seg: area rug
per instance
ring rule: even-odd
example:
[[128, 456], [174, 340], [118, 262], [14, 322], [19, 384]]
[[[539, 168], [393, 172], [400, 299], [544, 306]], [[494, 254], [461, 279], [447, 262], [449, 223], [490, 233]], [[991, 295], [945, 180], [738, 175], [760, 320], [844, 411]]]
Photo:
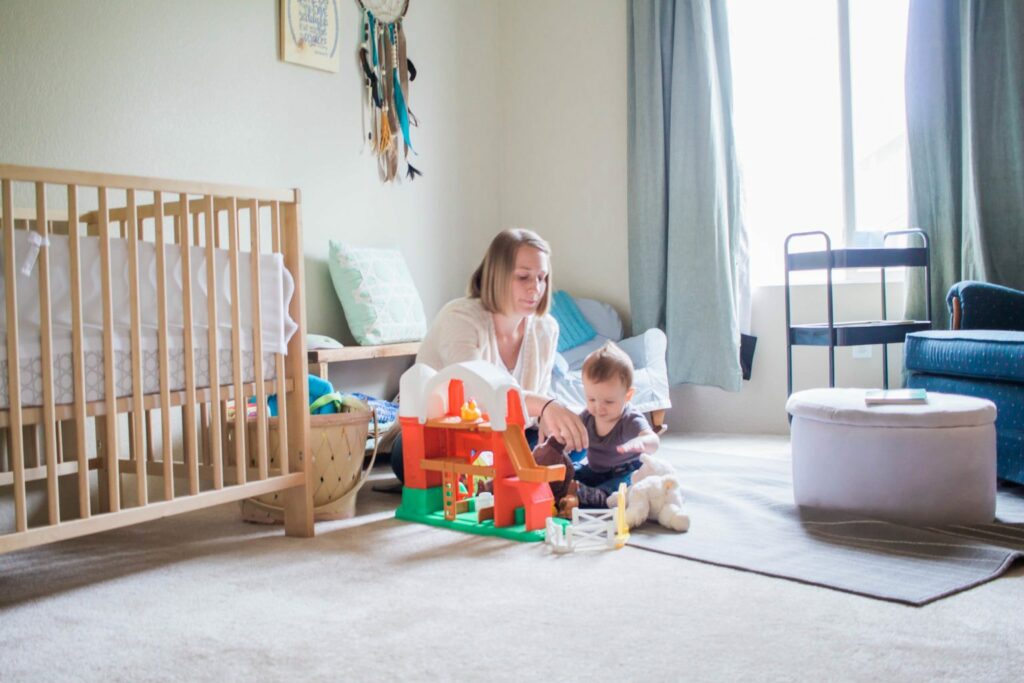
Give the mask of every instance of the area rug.
[[792, 499], [790, 462], [782, 460], [687, 452], [672, 458], [680, 471], [691, 526], [689, 532], [680, 535], [650, 524], [634, 531], [628, 543], [633, 547], [830, 588], [879, 599], [919, 606], [987, 582], [999, 576], [1024, 554], [1024, 487], [1001, 488], [998, 495], [996, 522], [988, 525], [917, 528], [834, 513], [797, 508]]

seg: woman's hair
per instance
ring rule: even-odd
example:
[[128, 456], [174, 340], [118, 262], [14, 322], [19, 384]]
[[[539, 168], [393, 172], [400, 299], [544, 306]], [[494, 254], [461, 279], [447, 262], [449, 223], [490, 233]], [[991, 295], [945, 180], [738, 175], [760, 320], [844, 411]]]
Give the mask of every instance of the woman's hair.
[[[514, 273], [517, 253], [522, 246], [530, 246], [550, 256], [550, 248], [547, 242], [531, 230], [512, 228], [500, 232], [492, 241], [480, 265], [472, 275], [468, 288], [468, 297], [480, 299], [484, 309], [492, 313], [505, 313], [511, 294], [511, 283]], [[536, 315], [543, 315], [548, 312], [551, 296], [551, 275], [549, 262], [549, 271], [546, 278], [546, 287], [536, 310]]]
[[596, 383], [602, 383], [617, 377], [627, 389], [633, 386], [633, 364], [629, 356], [617, 345], [611, 341], [607, 341], [604, 345], [587, 356], [582, 367], [582, 373], [585, 378]]

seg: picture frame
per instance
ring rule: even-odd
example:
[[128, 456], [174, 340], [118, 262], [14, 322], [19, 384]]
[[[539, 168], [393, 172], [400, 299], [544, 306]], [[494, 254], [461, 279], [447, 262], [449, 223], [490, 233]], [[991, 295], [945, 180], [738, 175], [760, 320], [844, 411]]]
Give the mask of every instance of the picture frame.
[[280, 0], [279, 22], [280, 26], [280, 57], [282, 61], [310, 67], [330, 72], [337, 72], [340, 67], [339, 51], [340, 45], [340, 24], [338, 0]]

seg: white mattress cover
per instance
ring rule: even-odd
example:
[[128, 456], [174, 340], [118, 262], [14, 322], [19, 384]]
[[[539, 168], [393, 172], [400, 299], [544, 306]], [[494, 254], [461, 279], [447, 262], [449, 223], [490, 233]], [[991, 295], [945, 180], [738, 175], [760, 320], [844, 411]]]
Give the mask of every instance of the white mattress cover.
[[[298, 327], [288, 315], [288, 306], [294, 291], [294, 282], [280, 254], [260, 254], [260, 305], [263, 353], [268, 360], [273, 353], [287, 354], [287, 342]], [[15, 231], [15, 257], [18, 306], [20, 367], [39, 362], [41, 354], [38, 263], [32, 257], [29, 231]], [[72, 351], [69, 237], [51, 234], [48, 247], [49, 261], [53, 352], [56, 379]], [[81, 237], [80, 244], [83, 344], [87, 357], [103, 353], [102, 273], [99, 237]], [[118, 366], [131, 356], [131, 315], [127, 240], [113, 237], [110, 241], [111, 254], [114, 346]], [[141, 338], [144, 358], [155, 358], [159, 347], [156, 257], [155, 243], [139, 241], [138, 249]], [[181, 246], [164, 244], [165, 264], [168, 275], [166, 288], [168, 331], [166, 342], [172, 359], [183, 358], [184, 340]], [[199, 358], [208, 358], [209, 330], [207, 267], [207, 249], [194, 246], [190, 248], [194, 348], [197, 355], [197, 375], [203, 371]], [[231, 272], [228, 250], [215, 248], [218, 358], [232, 358]], [[252, 378], [253, 324], [253, 304], [250, 254], [239, 253], [241, 351], [248, 364], [243, 373]], [[6, 348], [8, 323], [6, 307], [7, 272], [0, 272], [0, 330], [2, 386], [7, 386]], [[22, 372], [23, 404], [32, 405], [30, 379]], [[263, 372], [268, 379], [274, 375], [272, 366]], [[0, 406], [7, 406], [8, 398], [5, 390]], [[29, 268], [27, 276], [21, 266]]]

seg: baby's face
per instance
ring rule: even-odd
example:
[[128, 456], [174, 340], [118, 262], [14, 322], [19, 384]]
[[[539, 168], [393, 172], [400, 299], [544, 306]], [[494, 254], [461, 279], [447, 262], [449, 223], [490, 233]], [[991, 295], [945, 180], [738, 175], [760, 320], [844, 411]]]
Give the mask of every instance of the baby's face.
[[632, 390], [615, 377], [602, 382], [597, 382], [584, 377], [583, 382], [587, 408], [591, 415], [603, 422], [614, 420], [621, 416], [625, 404], [631, 399]]

